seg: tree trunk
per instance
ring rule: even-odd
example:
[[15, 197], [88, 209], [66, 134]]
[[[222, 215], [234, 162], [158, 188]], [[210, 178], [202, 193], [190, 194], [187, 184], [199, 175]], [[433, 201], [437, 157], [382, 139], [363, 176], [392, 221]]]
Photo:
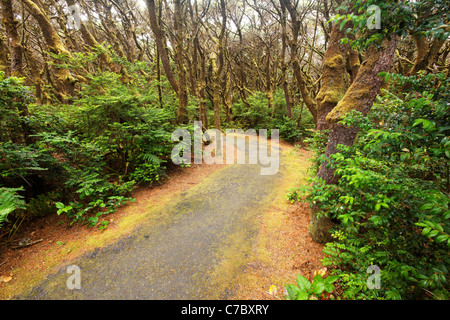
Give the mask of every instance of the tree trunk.
[[8, 67], [9, 63], [8, 62], [8, 58], [7, 43], [6, 45], [7, 40], [1, 32], [0, 30], [0, 71], [6, 72], [4, 73], [6, 74], [4, 75], [9, 76], [10, 71], [9, 73]]
[[214, 127], [219, 130], [220, 130], [221, 126], [220, 115], [220, 72], [219, 67], [217, 64], [216, 56], [212, 56], [211, 59], [211, 65], [213, 73], [213, 98], [214, 120]]
[[[326, 151], [327, 159], [333, 154], [337, 153], [337, 146], [341, 144], [348, 146], [352, 145], [358, 132], [357, 128], [347, 127], [339, 123], [349, 111], [354, 110], [360, 111], [363, 115], [367, 115], [370, 110], [383, 83], [383, 79], [377, 75], [381, 72], [388, 71], [392, 64], [397, 42], [396, 38], [389, 41], [384, 40], [380, 49], [378, 50], [374, 47], [369, 48], [364, 61], [360, 68], [356, 78], [336, 107], [329, 113], [326, 119], [330, 131]], [[313, 208], [311, 215], [309, 233], [313, 240], [317, 242], [323, 242], [330, 241], [329, 229], [332, 225], [331, 219], [325, 217], [317, 218], [317, 209]], [[325, 161], [318, 172], [318, 177], [323, 179], [326, 184], [336, 184], [339, 179], [334, 173], [333, 169], [328, 168]]]
[[3, 23], [4, 23], [7, 35], [10, 54], [10, 68], [12, 76], [20, 77], [22, 75], [23, 67], [23, 50], [18, 32], [17, 30], [19, 22], [14, 18], [13, 8], [12, 4], [12, 0], [1, 0], [1, 3], [3, 11]]
[[178, 82], [176, 79], [171, 66], [166, 46], [166, 39], [157, 20], [156, 13], [155, 0], [147, 0], [147, 4], [149, 15], [151, 29], [155, 36], [155, 40], [163, 67], [166, 76], [173, 89], [178, 94], [178, 101], [177, 120], [179, 124], [188, 122], [187, 109], [188, 100], [187, 83], [186, 70], [184, 66], [183, 47], [183, 32], [180, 19], [181, 17], [181, 1], [179, 0], [175, 1], [174, 25], [176, 40], [174, 51], [178, 74]]
[[299, 21], [297, 10], [293, 5], [290, 0], [280, 0], [281, 8], [286, 8], [289, 12], [291, 17], [292, 37], [290, 43], [292, 59], [293, 59], [292, 64], [294, 75], [297, 81], [302, 98], [304, 103], [312, 115], [316, 124], [317, 122], [317, 107], [316, 102], [311, 96], [309, 92], [307, 87], [306, 82], [302, 73], [300, 64], [298, 56], [297, 58], [298, 44], [298, 37], [300, 29], [301, 21]]
[[198, 38], [195, 44], [198, 48], [198, 51], [200, 55], [200, 71], [199, 94], [200, 104], [199, 117], [200, 121], [202, 121], [205, 128], [209, 128], [209, 122], [207, 114], [207, 110], [206, 89], [207, 84], [206, 81], [206, 59], [205, 54], [202, 50], [199, 43]]
[[175, 6], [174, 15], [174, 28], [176, 36], [175, 53], [175, 58], [177, 67], [178, 75], [178, 100], [177, 120], [179, 124], [186, 124], [188, 121], [188, 114], [187, 110], [188, 100], [187, 73], [184, 61], [184, 53], [183, 40], [184, 36], [182, 20], [182, 2], [179, 0], [174, 1]]
[[437, 39], [428, 40], [425, 36], [416, 34], [413, 37], [415, 41], [417, 50], [417, 54], [416, 58], [415, 63], [407, 75], [411, 76], [415, 75], [419, 71], [426, 69], [434, 63], [439, 55], [439, 51], [446, 41]]
[[220, 113], [220, 93], [222, 76], [224, 68], [224, 42], [226, 27], [226, 5], [225, 0], [220, 0], [220, 6], [222, 18], [221, 30], [219, 36], [217, 40], [216, 51], [213, 55], [211, 60], [211, 64], [213, 72], [213, 95], [214, 117], [214, 125], [216, 129], [220, 130], [221, 126]]
[[[26, 6], [31, 14], [37, 22], [41, 30], [46, 43], [51, 53], [67, 58], [71, 57], [70, 52], [66, 49], [57, 32], [52, 25], [48, 17], [39, 7], [36, 3], [31, 0], [21, 0]], [[61, 94], [60, 98], [65, 102], [73, 95], [75, 87], [76, 80], [67, 68], [55, 68], [54, 72], [55, 72], [58, 90]], [[55, 60], [57, 64], [65, 62], [63, 61]]]
[[[112, 69], [113, 65], [113, 63], [112, 59], [103, 47], [102, 47], [91, 33], [83, 21], [81, 19], [80, 24], [80, 30], [83, 41], [90, 47], [92, 48], [101, 47], [103, 52], [99, 57], [104, 64]], [[76, 5], [76, 1], [74, 0], [66, 0], [68, 7]]]
[[166, 41], [165, 37], [161, 30], [156, 17], [156, 9], [154, 0], [147, 0], [147, 5], [149, 13], [149, 17], [151, 29], [155, 36], [155, 41], [159, 52], [162, 65], [167, 78], [173, 89], [177, 93], [179, 92], [177, 79], [176, 80], [170, 64], [170, 62], [165, 43]]
[[345, 37], [344, 31], [340, 31], [339, 25], [334, 24], [331, 31], [330, 42], [324, 57], [322, 69], [322, 79], [321, 88], [316, 98], [317, 102], [317, 118], [316, 129], [321, 131], [328, 129], [326, 118], [329, 112], [331, 112], [344, 95], [350, 84], [350, 77], [347, 71], [347, 63], [349, 56], [349, 45], [341, 45], [340, 40]]
[[287, 79], [287, 66], [286, 59], [287, 41], [286, 18], [284, 5], [282, 8], [282, 12], [280, 15], [281, 25], [282, 29], [281, 34], [282, 45], [280, 58], [281, 72], [281, 78], [282, 86], [286, 103], [286, 113], [288, 118], [292, 118], [292, 109], [293, 105], [289, 90], [289, 85]]

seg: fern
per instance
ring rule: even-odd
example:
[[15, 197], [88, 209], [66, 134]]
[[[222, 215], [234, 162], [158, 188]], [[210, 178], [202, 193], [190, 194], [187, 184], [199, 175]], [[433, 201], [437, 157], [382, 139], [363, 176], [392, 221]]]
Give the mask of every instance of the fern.
[[142, 159], [145, 161], [147, 161], [153, 164], [158, 165], [161, 163], [161, 160], [155, 155], [151, 153], [147, 153], [142, 155]]
[[17, 209], [25, 209], [25, 202], [22, 196], [16, 193], [19, 191], [24, 191], [23, 187], [20, 188], [0, 188], [0, 228], [3, 224], [3, 222], [8, 222], [7, 218], [10, 213]]

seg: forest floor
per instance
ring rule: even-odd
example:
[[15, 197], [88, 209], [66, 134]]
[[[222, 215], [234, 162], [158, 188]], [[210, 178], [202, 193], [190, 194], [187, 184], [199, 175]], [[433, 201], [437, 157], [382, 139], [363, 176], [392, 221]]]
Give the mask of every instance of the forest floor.
[[[312, 152], [280, 141], [280, 168], [276, 175], [261, 176], [259, 165], [196, 165], [173, 172], [165, 184], [152, 188], [140, 188], [132, 195], [137, 199], [106, 218], [110, 221], [108, 228], [101, 230], [76, 224], [70, 226], [64, 217], [53, 216], [34, 221], [20, 229], [11, 241], [0, 245], [0, 299], [284, 299], [284, 285], [293, 282], [299, 273], [311, 279], [313, 272], [321, 268], [322, 246], [311, 241], [308, 235], [309, 207], [306, 203], [291, 204], [285, 197], [289, 189], [305, 184]], [[69, 276], [66, 271], [68, 265], [78, 265], [81, 270], [81, 290], [69, 290], [66, 283]], [[26, 238], [42, 241], [28, 247], [14, 249], [18, 242]], [[278, 288], [269, 293], [270, 286]]]

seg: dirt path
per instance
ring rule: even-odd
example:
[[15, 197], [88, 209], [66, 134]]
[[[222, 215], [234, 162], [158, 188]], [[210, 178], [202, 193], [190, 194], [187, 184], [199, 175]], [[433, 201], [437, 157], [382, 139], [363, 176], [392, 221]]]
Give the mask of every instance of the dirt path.
[[[291, 205], [284, 198], [288, 189], [304, 182], [310, 154], [306, 150], [295, 151], [292, 146], [283, 143], [278, 147], [281, 154], [280, 169], [276, 175], [260, 175], [260, 165], [221, 165], [203, 169], [206, 173], [186, 177], [182, 175], [169, 186], [165, 186], [151, 194], [137, 195], [137, 202], [128, 206], [116, 218], [120, 221], [103, 233], [80, 235], [59, 246], [53, 260], [51, 270], [33, 272], [25, 265], [14, 269], [12, 282], [0, 284], [0, 291], [6, 288], [4, 298], [35, 299], [251, 299], [275, 299], [282, 296], [282, 289], [285, 283], [294, 281], [296, 274], [301, 273], [307, 276], [315, 269], [319, 268], [320, 246], [311, 242], [307, 236], [308, 210], [304, 205]], [[68, 290], [66, 283], [69, 276], [66, 272], [68, 265], [75, 265], [81, 268], [81, 290]], [[266, 293], [270, 285], [277, 285], [279, 292], [275, 297]], [[21, 288], [14, 291], [14, 281]], [[197, 168], [190, 168], [189, 172], [193, 172]]]

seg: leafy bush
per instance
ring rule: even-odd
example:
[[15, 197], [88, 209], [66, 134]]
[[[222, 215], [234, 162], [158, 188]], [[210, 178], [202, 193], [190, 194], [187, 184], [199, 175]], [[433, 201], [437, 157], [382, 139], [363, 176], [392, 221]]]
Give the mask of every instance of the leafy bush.
[[132, 200], [128, 195], [140, 183], [150, 184], [161, 180], [165, 174], [164, 164], [169, 160], [173, 144], [170, 138], [176, 124], [176, 104], [171, 94], [164, 97], [165, 107], [161, 108], [154, 83], [149, 82], [146, 77], [148, 66], [144, 63], [131, 64], [115, 58], [127, 75], [125, 82], [124, 73], [101, 72], [94, 68], [84, 68], [86, 64], [92, 64], [100, 52], [75, 54], [72, 59], [65, 59], [66, 67], [79, 70], [83, 76], [75, 96], [70, 98], [71, 105], [54, 104], [41, 106], [31, 105], [34, 99], [30, 88], [24, 86], [21, 79], [0, 77], [0, 122], [2, 129], [0, 136], [0, 183], [10, 188], [16, 188], [23, 185], [29, 217], [43, 216], [52, 212], [65, 213], [72, 222], [86, 222], [90, 225], [95, 225], [101, 215], [114, 212], [118, 206]]
[[306, 109], [301, 112], [301, 108], [294, 108], [292, 118], [288, 118], [286, 114], [286, 104], [283, 92], [281, 90], [277, 90], [274, 95], [273, 108], [269, 108], [266, 94], [261, 92], [256, 92], [247, 99], [248, 106], [241, 100], [233, 105], [233, 113], [235, 116], [235, 125], [245, 130], [250, 128], [255, 130], [264, 129], [278, 129], [280, 134], [280, 138], [290, 142], [300, 141], [309, 135], [309, 129], [314, 128], [314, 121], [311, 114]]
[[11, 141], [19, 143], [25, 140], [25, 134], [28, 129], [26, 126], [25, 113], [28, 104], [32, 102], [33, 98], [30, 88], [23, 85], [23, 79], [17, 78], [16, 77], [4, 78], [4, 72], [0, 72], [0, 126], [2, 129], [0, 132], [0, 142], [6, 142]]
[[22, 196], [21, 196], [16, 192], [23, 191], [23, 188], [5, 188], [1, 187], [0, 190], [0, 228], [3, 224], [3, 223], [8, 221], [8, 215], [14, 211], [20, 209], [25, 209], [25, 203]]
[[[355, 112], [350, 112], [342, 123], [359, 127], [360, 131], [353, 147], [340, 146], [340, 152], [331, 156], [329, 163], [340, 178], [337, 185], [325, 185], [322, 181], [315, 179], [307, 199], [313, 206], [318, 206], [321, 212], [340, 222], [334, 228], [333, 234], [335, 241], [327, 244], [324, 250], [325, 256], [324, 265], [336, 268], [341, 278], [340, 284], [344, 290], [343, 298], [358, 299], [412, 299], [421, 298], [448, 299], [448, 272], [449, 263], [448, 250], [450, 245], [449, 174], [450, 144], [448, 136], [450, 130], [448, 109], [449, 93], [449, 80], [442, 74], [408, 77], [397, 75], [390, 76], [397, 85], [410, 88], [403, 96], [385, 91], [378, 99], [371, 113], [366, 118]], [[382, 288], [378, 290], [369, 290], [366, 285], [366, 269], [372, 265], [380, 266]], [[293, 190], [288, 196], [292, 199], [299, 199], [299, 192]]]
[[315, 275], [312, 282], [311, 282], [302, 275], [298, 275], [296, 281], [298, 286], [289, 284], [286, 285], [286, 290], [288, 294], [286, 297], [289, 300], [311, 300], [321, 298], [324, 292], [330, 293], [335, 289], [333, 284], [340, 276], [327, 276], [324, 279], [320, 273]]

